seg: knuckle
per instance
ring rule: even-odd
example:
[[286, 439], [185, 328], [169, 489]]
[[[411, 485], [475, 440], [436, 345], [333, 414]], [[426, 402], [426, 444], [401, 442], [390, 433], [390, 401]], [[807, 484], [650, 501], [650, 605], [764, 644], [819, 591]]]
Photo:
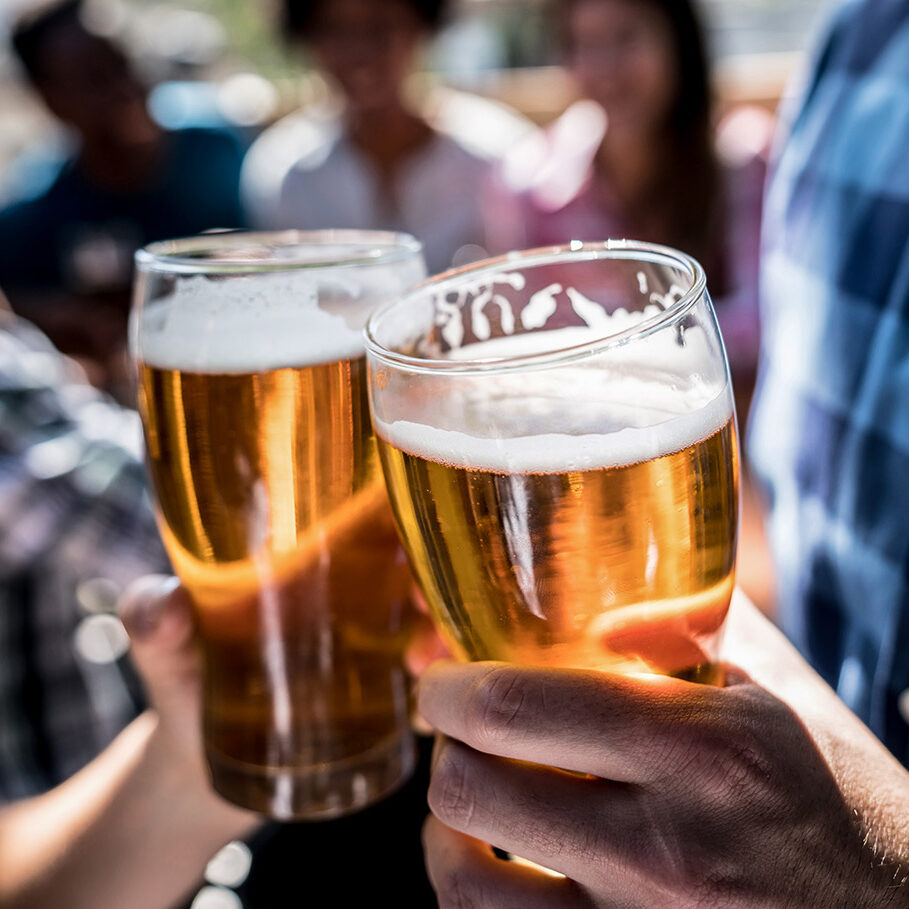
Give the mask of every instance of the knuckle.
[[432, 773], [428, 794], [429, 807], [437, 817], [448, 825], [464, 832], [468, 832], [477, 810], [477, 797], [470, 780], [470, 774], [461, 750], [449, 744], [441, 750]]
[[691, 734], [680, 744], [676, 759], [676, 766], [698, 777], [707, 795], [711, 795], [726, 807], [745, 798], [752, 801], [770, 796], [780, 788], [778, 761], [770, 746], [771, 739], [766, 734], [766, 728], [750, 721], [747, 715], [740, 714], [717, 724], [690, 730]]
[[728, 755], [726, 781], [727, 787], [733, 790], [746, 792], [752, 794], [772, 789], [776, 775], [773, 761], [760, 743], [745, 740], [731, 743], [727, 750]]
[[747, 803], [752, 814], [769, 801], [775, 802], [774, 794], [779, 788], [773, 760], [759, 743], [746, 740], [728, 741], [716, 749], [713, 756], [710, 779], [715, 796], [723, 805], [732, 806], [738, 803]]
[[452, 866], [445, 869], [438, 877], [436, 884], [436, 895], [440, 909], [479, 909], [483, 905], [475, 877], [464, 866]]
[[488, 671], [475, 683], [469, 696], [467, 718], [473, 734], [473, 741], [481, 750], [485, 750], [484, 746], [492, 746], [520, 728], [525, 711], [527, 694], [524, 682], [512, 667], [497, 667]]
[[755, 805], [772, 797], [782, 788], [787, 790], [788, 784], [780, 778], [779, 765], [779, 756], [774, 753], [766, 730], [747, 722], [726, 736], [714, 757], [720, 784], [725, 796], [747, 797]]

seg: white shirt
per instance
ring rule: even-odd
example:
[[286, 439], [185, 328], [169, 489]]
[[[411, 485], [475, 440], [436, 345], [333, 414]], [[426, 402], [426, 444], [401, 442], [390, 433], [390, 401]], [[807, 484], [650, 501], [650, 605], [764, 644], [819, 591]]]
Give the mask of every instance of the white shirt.
[[[287, 116], [266, 131], [247, 154], [242, 180], [244, 201], [251, 224], [260, 229], [316, 229], [343, 228], [401, 230], [420, 238], [430, 274], [483, 256], [482, 190], [492, 161], [529, 126], [514, 114], [488, 102], [470, 100], [470, 118], [465, 118], [463, 96], [451, 96], [444, 107], [448, 115], [436, 119], [433, 140], [405, 161], [396, 177], [393, 207], [388, 205], [378, 177], [367, 159], [346, 137], [339, 113], [298, 112]], [[453, 135], [467, 119], [470, 123], [470, 149], [464, 136]]]

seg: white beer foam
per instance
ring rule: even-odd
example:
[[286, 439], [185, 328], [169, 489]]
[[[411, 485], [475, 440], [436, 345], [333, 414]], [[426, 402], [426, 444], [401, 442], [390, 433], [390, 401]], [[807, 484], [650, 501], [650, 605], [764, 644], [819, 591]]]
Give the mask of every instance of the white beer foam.
[[[131, 345], [134, 356], [152, 367], [207, 373], [232, 373], [314, 365], [362, 356], [363, 352], [362, 327], [377, 302], [374, 296], [357, 298], [358, 286], [327, 288], [322, 284], [322, 299], [314, 281], [280, 275], [260, 275], [216, 280], [201, 275], [182, 280], [175, 295], [152, 302], [133, 318]], [[341, 301], [332, 306], [331, 296]]]
[[[724, 371], [709, 376], [696, 368], [717, 362], [708, 355], [706, 337], [700, 327], [689, 327], [680, 346], [675, 331], [663, 331], [595, 357], [557, 368], [526, 370], [485, 375], [447, 377], [420, 410], [401, 408], [401, 416], [417, 419], [375, 419], [377, 433], [396, 448], [451, 466], [499, 472], [540, 473], [588, 470], [630, 465], [674, 453], [709, 437], [728, 422], [734, 410]], [[509, 337], [459, 350], [458, 359], [475, 356], [511, 357], [582, 343], [603, 336], [588, 329], [571, 327], [549, 332]]]
[[636, 464], [680, 451], [713, 435], [729, 421], [732, 411], [728, 396], [720, 393], [705, 409], [644, 428], [628, 427], [610, 433], [577, 435], [561, 433], [544, 433], [506, 438], [479, 438], [457, 430], [451, 430], [405, 421], [397, 421], [392, 424], [377, 423], [376, 432], [395, 447], [408, 453], [454, 467], [502, 473], [548, 473], [602, 469]]

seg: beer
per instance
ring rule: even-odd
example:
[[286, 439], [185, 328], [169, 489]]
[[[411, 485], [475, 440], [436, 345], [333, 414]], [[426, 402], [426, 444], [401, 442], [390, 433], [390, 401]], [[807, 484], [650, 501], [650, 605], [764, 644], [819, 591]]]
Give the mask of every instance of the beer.
[[155, 303], [143, 315], [144, 336], [138, 344], [140, 405], [162, 533], [175, 569], [193, 598], [204, 658], [204, 738], [215, 787], [230, 799], [278, 817], [333, 816], [364, 804], [410, 769], [414, 755], [407, 729], [412, 698], [402, 661], [409, 628], [410, 577], [389, 509], [368, 412], [365, 362], [358, 332], [341, 332], [339, 338], [311, 331], [304, 309], [292, 342], [276, 336], [263, 355], [247, 342], [257, 314], [232, 323], [228, 312], [219, 343], [200, 349], [194, 337], [176, 337]]
[[[414, 571], [452, 650], [463, 658], [667, 674], [699, 681], [719, 681], [716, 660], [720, 634], [733, 589], [737, 516], [737, 443], [729, 390], [688, 381], [681, 370], [673, 383], [665, 381], [672, 351], [668, 346], [658, 374], [625, 355], [609, 370], [573, 366], [569, 369], [463, 378], [444, 402], [423, 403], [415, 390], [408, 401], [387, 402], [387, 411], [406, 413], [414, 419], [377, 422], [382, 460], [394, 510]], [[478, 346], [466, 353], [520, 351], [528, 342], [513, 338]]]

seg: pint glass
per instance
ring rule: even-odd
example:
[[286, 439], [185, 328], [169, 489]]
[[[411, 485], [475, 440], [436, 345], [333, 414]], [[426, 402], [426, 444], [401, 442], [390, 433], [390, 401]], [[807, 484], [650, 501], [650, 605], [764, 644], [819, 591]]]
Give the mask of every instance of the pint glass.
[[720, 682], [717, 650], [734, 583], [738, 498], [736, 419], [725, 353], [700, 264], [673, 249], [622, 241], [514, 253], [442, 275], [373, 314], [367, 326], [370, 402], [391, 502], [414, 572], [448, 646], [461, 658], [663, 674], [710, 683]]
[[403, 781], [414, 765], [410, 722], [411, 694], [401, 659], [409, 627], [411, 580], [390, 513], [369, 419], [362, 329], [374, 306], [399, 296], [426, 275], [419, 243], [406, 235], [337, 231], [318, 233], [218, 234], [155, 244], [139, 252], [131, 335], [149, 468], [163, 538], [175, 568], [194, 604], [204, 665], [203, 724], [206, 755], [216, 790], [236, 804], [280, 818], [327, 818], [347, 813], [374, 801]]

